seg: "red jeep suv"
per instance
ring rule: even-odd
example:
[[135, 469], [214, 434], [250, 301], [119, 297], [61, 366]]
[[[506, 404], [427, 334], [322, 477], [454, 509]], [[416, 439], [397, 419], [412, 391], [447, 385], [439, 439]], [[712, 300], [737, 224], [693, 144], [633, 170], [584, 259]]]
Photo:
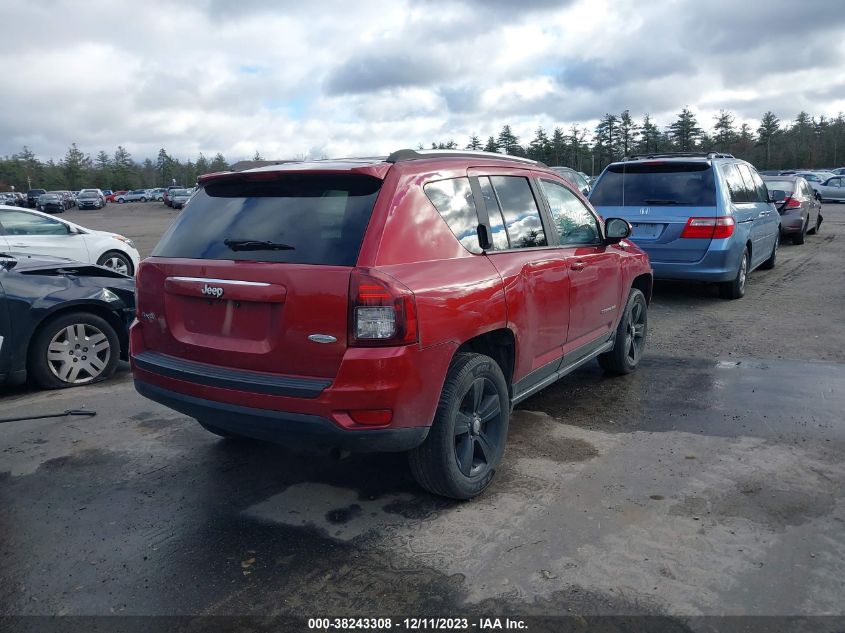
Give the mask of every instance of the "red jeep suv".
[[503, 455], [511, 407], [595, 357], [606, 371], [622, 375], [636, 369], [645, 343], [652, 274], [647, 256], [628, 240], [630, 225], [618, 217], [604, 221], [568, 182], [539, 162], [489, 153], [399, 150], [388, 157], [291, 163], [203, 176], [190, 206], [176, 219], [137, 274], [137, 318], [131, 329], [131, 361], [139, 393], [195, 418], [205, 429], [224, 437], [248, 437], [294, 445], [303, 443], [359, 451], [409, 451], [414, 478], [428, 491], [454, 498], [469, 499], [488, 486]]

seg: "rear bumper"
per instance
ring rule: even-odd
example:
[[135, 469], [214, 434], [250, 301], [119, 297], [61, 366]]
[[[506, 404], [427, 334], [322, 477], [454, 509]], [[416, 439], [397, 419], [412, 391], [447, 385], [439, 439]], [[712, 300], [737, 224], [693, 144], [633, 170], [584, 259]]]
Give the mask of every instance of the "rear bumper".
[[430, 427], [391, 428], [351, 431], [342, 429], [329, 419], [320, 416], [247, 407], [200, 398], [170, 390], [136, 379], [135, 387], [140, 394], [156, 402], [225, 431], [261, 440], [292, 446], [314, 446], [346, 449], [356, 452], [393, 452], [410, 450], [420, 445], [426, 438]]
[[797, 214], [785, 213], [781, 216], [781, 234], [787, 234], [800, 233], [803, 228], [804, 222], [803, 214], [799, 211]]
[[[197, 362], [145, 349], [141, 326], [136, 322], [130, 330], [131, 363], [138, 391], [156, 401], [231, 432], [281, 443], [323, 444], [344, 447], [357, 451], [408, 450], [423, 441], [433, 420], [448, 367], [457, 346], [451, 342], [423, 349], [413, 346], [390, 348], [348, 348], [335, 376], [331, 378], [274, 374]], [[361, 424], [354, 420], [358, 411], [391, 411], [390, 423], [378, 425]]]
[[[742, 252], [742, 244], [731, 242], [731, 244], [718, 244], [719, 240], [712, 240], [710, 249], [705, 253], [703, 258], [696, 262], [664, 262], [651, 260], [655, 279], [688, 280], [706, 282], [717, 282], [730, 281], [736, 276]], [[737, 247], [731, 249], [731, 245]]]

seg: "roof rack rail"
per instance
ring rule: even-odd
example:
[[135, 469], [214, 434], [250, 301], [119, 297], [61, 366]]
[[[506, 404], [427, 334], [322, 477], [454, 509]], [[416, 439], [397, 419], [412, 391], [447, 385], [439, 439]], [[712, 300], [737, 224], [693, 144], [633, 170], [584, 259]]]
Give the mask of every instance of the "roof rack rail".
[[399, 162], [429, 158], [492, 158], [512, 161], [545, 167], [544, 163], [529, 158], [512, 155], [480, 151], [456, 150], [442, 150], [438, 149], [426, 150], [401, 149], [391, 153], [385, 160], [389, 163], [395, 163]]
[[718, 158], [734, 158], [733, 154], [720, 152], [710, 151], [712, 152], [668, 152], [645, 154], [637, 154], [630, 156], [623, 157], [624, 161], [640, 159], [671, 158], [695, 157], [711, 159]]

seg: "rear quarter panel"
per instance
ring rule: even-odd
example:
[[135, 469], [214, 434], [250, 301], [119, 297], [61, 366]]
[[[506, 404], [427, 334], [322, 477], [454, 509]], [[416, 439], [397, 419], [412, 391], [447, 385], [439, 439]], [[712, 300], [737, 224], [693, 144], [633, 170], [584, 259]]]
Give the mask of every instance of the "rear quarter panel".
[[507, 318], [501, 278], [486, 256], [473, 254], [464, 248], [424, 193], [423, 186], [432, 181], [467, 176], [466, 166], [421, 169], [411, 161], [394, 165], [388, 174], [375, 207], [359, 258], [359, 266], [373, 266], [397, 279], [413, 291], [417, 302], [421, 347], [427, 347], [449, 342], [456, 345], [485, 332], [505, 327]]

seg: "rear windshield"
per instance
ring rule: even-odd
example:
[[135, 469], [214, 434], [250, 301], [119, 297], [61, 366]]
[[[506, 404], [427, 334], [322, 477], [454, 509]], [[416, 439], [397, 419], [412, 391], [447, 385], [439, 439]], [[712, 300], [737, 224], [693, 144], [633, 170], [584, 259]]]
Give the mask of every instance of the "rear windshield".
[[777, 190], [781, 190], [787, 193], [791, 192], [795, 189], [796, 181], [786, 180], [776, 180], [764, 179], [764, 183], [769, 191]]
[[716, 200], [714, 175], [712, 167], [706, 163], [690, 163], [664, 162], [660, 163], [639, 163], [610, 165], [589, 197], [594, 206], [652, 206], [656, 205], [679, 206], [715, 206]]
[[[225, 180], [210, 183], [197, 191], [190, 203], [163, 237], [153, 252], [152, 256], [199, 259], [239, 260], [347, 266], [355, 265], [361, 244], [381, 183], [379, 179], [357, 174], [292, 174], [273, 181]], [[263, 246], [254, 242], [269, 242]]]

